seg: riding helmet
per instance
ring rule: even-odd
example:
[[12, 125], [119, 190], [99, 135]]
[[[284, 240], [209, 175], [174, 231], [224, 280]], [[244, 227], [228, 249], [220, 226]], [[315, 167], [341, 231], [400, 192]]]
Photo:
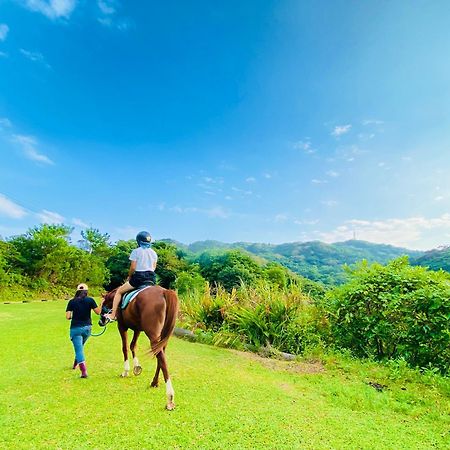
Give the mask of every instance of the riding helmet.
[[146, 231], [142, 231], [137, 234], [136, 239], [138, 245], [145, 244], [150, 244], [152, 239], [150, 233]]

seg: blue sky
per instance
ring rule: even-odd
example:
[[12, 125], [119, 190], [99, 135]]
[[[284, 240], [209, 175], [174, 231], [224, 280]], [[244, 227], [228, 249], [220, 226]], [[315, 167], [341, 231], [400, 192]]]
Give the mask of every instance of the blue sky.
[[186, 1], [0, 0], [0, 236], [19, 234], [42, 222], [73, 225], [75, 239], [83, 227], [94, 226], [116, 239], [132, 239], [137, 231], [147, 228], [155, 238], [169, 237], [186, 243], [206, 239], [276, 243], [312, 240], [332, 242], [356, 238], [421, 249], [450, 244], [450, 60], [449, 3], [445, 1], [425, 2], [349, 1]]

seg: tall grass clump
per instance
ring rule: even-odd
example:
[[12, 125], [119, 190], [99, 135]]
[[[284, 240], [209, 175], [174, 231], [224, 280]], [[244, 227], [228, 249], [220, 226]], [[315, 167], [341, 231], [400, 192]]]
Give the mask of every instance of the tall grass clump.
[[182, 296], [182, 320], [189, 328], [215, 332], [212, 339], [215, 344], [240, 348], [244, 347], [256, 350], [262, 347], [270, 347], [280, 351], [298, 354], [302, 353], [307, 347], [319, 345], [328, 332], [328, 325], [321, 310], [307, 294], [303, 293], [298, 285], [292, 284], [287, 287], [282, 287], [261, 281], [251, 286], [242, 284], [240, 288], [228, 292], [220, 286], [211, 290], [207, 285], [202, 292], [190, 292]]

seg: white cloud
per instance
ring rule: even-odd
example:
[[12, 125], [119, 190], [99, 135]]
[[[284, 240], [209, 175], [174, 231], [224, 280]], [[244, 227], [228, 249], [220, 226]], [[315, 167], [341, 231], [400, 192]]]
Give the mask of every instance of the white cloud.
[[22, 48], [21, 47], [20, 52], [21, 54], [28, 59], [33, 62], [39, 63], [45, 66], [46, 68], [51, 69], [51, 66], [46, 62], [44, 57], [42, 53], [38, 52], [32, 52]]
[[238, 188], [234, 186], [232, 186], [231, 190], [237, 193], [244, 195], [251, 195], [254, 193], [250, 190], [245, 190]]
[[60, 18], [69, 18], [75, 8], [77, 4], [77, 0], [47, 0], [49, 1], [41, 0], [24, 0], [24, 6], [31, 11], [38, 12], [53, 20]]
[[256, 182], [256, 178], [252, 177], [247, 177], [245, 181], [248, 183], [252, 183]]
[[313, 220], [294, 220], [294, 224], [299, 225], [315, 225], [320, 222], [318, 221], [320, 220], [317, 219]]
[[115, 14], [116, 10], [116, 9], [114, 6], [114, 2], [101, 0], [98, 0], [97, 4], [101, 12], [106, 15], [110, 15]]
[[24, 155], [29, 159], [44, 164], [53, 165], [54, 163], [50, 158], [43, 154], [39, 153], [36, 148], [37, 142], [35, 138], [31, 136], [21, 135], [13, 135], [12, 137], [13, 141], [19, 144], [21, 148]]
[[380, 125], [384, 124], [384, 121], [375, 119], [367, 119], [362, 121], [362, 124], [366, 126], [369, 125]]
[[2, 194], [0, 194], [0, 214], [14, 219], [18, 219], [22, 218], [27, 215], [26, 210], [21, 206], [17, 204]]
[[361, 141], [368, 141], [374, 138], [375, 137], [375, 133], [360, 133], [359, 132], [358, 137]]
[[0, 41], [4, 41], [6, 38], [8, 34], [9, 30], [9, 26], [6, 24], [2, 23], [1, 25], [0, 23]]
[[89, 228], [89, 225], [80, 219], [78, 218], [73, 218], [72, 220], [72, 224], [79, 227], [84, 228]]
[[339, 176], [339, 173], [335, 171], [331, 170], [330, 170], [326, 172], [326, 176], [327, 175], [330, 177], [335, 178]]
[[326, 201], [322, 201], [321, 204], [322, 204], [329, 207], [333, 207], [338, 205], [338, 202], [334, 200], [324, 200]]
[[312, 154], [316, 152], [316, 150], [312, 148], [312, 145], [309, 139], [304, 140], [306, 141], [298, 141], [292, 144], [292, 148], [296, 150], [300, 150], [307, 154]]
[[439, 217], [434, 218], [416, 217], [401, 219], [396, 218], [376, 221], [360, 220], [355, 219], [347, 221], [330, 232], [316, 232], [319, 239], [329, 242], [333, 242], [351, 239], [355, 232], [357, 239], [378, 243], [386, 243], [398, 246], [412, 248], [420, 248], [424, 249], [443, 244], [445, 242], [437, 242], [438, 236], [443, 236], [450, 227], [450, 214], [446, 213]]
[[336, 156], [340, 159], [342, 159], [348, 162], [353, 162], [356, 158], [368, 153], [370, 153], [366, 150], [362, 150], [359, 146], [355, 145], [352, 145], [348, 146], [343, 146], [339, 147], [336, 151]]
[[168, 208], [169, 211], [179, 214], [189, 214], [196, 213], [205, 215], [211, 218], [220, 218], [225, 219], [229, 217], [230, 213], [220, 206], [216, 206], [211, 208], [184, 207], [183, 207], [178, 205]]
[[272, 177], [273, 176], [269, 173], [264, 173], [263, 176], [265, 179], [271, 179]]
[[351, 124], [347, 124], [345, 125], [341, 125], [335, 126], [333, 131], [331, 133], [332, 136], [338, 137], [345, 134], [349, 132], [352, 126]]
[[312, 178], [311, 183], [316, 184], [325, 184], [329, 182], [326, 180], [317, 179], [313, 179]]
[[288, 220], [288, 216], [285, 214], [278, 214], [274, 217], [274, 221], [277, 223], [283, 223], [287, 221]]
[[111, 17], [102, 17], [97, 19], [100, 24], [107, 27], [111, 27], [113, 24], [113, 19], [112, 21]]
[[44, 209], [40, 212], [35, 214], [36, 215], [42, 223], [52, 224], [56, 224], [63, 223], [65, 219], [64, 218], [64, 217], [59, 214], [55, 212], [49, 211]]
[[24, 56], [34, 62], [44, 62], [44, 58], [42, 54], [38, 52], [31, 52], [22, 48], [21, 47], [20, 51]]
[[0, 118], [0, 129], [11, 128], [12, 126], [12, 125], [11, 121], [7, 118]]
[[120, 5], [119, 1], [113, 0], [97, 0], [97, 5], [100, 11], [101, 16], [97, 19], [99, 23], [106, 27], [119, 29], [117, 30], [122, 31], [126, 31], [132, 26], [132, 22], [128, 19], [124, 18], [117, 18], [117, 10]]
[[214, 218], [220, 218], [224, 219], [228, 218], [230, 214], [226, 211], [220, 206], [217, 206], [212, 208], [204, 210], [204, 211], [209, 217]]

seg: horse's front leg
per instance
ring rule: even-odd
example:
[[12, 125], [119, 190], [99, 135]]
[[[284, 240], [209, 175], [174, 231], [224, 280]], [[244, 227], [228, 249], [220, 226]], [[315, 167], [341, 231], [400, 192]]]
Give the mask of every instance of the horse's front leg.
[[139, 363], [139, 361], [136, 355], [136, 347], [138, 338], [140, 334], [140, 331], [134, 331], [133, 337], [130, 346], [133, 358], [133, 372], [136, 376], [141, 374], [142, 372], [142, 368]]
[[118, 326], [119, 331], [122, 341], [122, 349], [124, 360], [124, 370], [121, 375], [121, 377], [127, 377], [129, 373], [130, 367], [129, 361], [128, 358], [128, 351], [127, 334], [127, 330], [120, 326]]

